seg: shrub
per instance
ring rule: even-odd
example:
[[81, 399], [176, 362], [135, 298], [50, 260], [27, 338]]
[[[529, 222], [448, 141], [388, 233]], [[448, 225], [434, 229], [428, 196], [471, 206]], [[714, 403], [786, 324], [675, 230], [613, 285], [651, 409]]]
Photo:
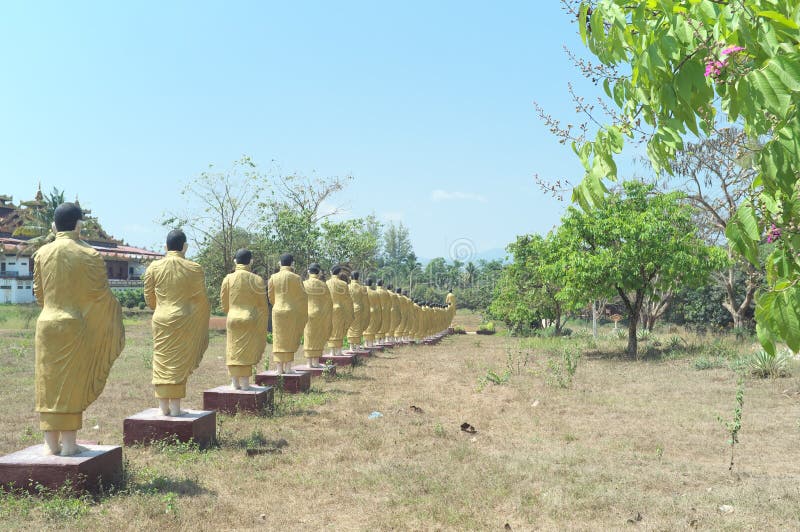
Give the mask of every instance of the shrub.
[[464, 327], [459, 325], [453, 327], [453, 330], [455, 334], [466, 334], [466, 331]]
[[785, 377], [790, 375], [789, 368], [791, 357], [789, 353], [785, 351], [777, 351], [773, 354], [768, 353], [767, 351], [762, 349], [751, 355], [748, 361], [748, 367], [751, 375], [761, 378], [771, 377], [772, 378]]
[[138, 305], [139, 310], [145, 310], [146, 306], [146, 303], [144, 302], [140, 302]]
[[496, 329], [494, 324], [495, 323], [491, 321], [484, 324], [481, 324], [477, 330], [477, 334], [487, 335], [491, 335], [496, 333]]

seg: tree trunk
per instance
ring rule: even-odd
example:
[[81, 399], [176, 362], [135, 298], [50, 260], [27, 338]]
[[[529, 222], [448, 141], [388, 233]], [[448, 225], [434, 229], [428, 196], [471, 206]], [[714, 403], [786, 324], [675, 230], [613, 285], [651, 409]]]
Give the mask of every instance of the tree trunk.
[[594, 300], [592, 304], [592, 327], [593, 337], [596, 341], [598, 338], [598, 330], [597, 326], [599, 309], [599, 305], [597, 300]]
[[635, 298], [633, 303], [623, 289], [617, 286], [617, 290], [628, 310], [629, 314], [628, 341], [626, 351], [626, 355], [631, 358], [637, 358], [638, 350], [637, 327], [641, 312], [644, 292], [638, 289], [635, 293]]

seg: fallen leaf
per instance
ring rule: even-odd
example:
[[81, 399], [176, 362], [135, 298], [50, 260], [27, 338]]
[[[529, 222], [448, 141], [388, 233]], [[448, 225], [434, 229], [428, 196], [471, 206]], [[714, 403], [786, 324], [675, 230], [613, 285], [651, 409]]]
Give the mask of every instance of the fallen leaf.
[[419, 407], [418, 407], [415, 405], [411, 405], [410, 408], [412, 412], [421, 414], [424, 413], [424, 410]]
[[719, 507], [719, 511], [723, 513], [731, 513], [734, 511], [734, 507], [730, 505], [723, 505]]
[[460, 427], [461, 431], [471, 434], [473, 434], [477, 433], [477, 431], [475, 427], [466, 422], [463, 422]]

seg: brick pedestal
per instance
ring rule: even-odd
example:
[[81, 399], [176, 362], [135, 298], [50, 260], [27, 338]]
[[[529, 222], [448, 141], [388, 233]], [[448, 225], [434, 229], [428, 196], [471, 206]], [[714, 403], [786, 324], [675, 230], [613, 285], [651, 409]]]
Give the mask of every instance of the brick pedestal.
[[371, 356], [372, 353], [367, 349], [363, 348], [358, 348], [360, 349], [353, 349], [345, 351], [344, 352], [345, 355], [352, 355], [358, 357], [367, 357]]
[[337, 366], [350, 366], [354, 365], [354, 361], [356, 357], [353, 355], [325, 355], [320, 358], [320, 362], [324, 364], [328, 363], [328, 361]]
[[280, 374], [276, 371], [266, 371], [255, 375], [255, 382], [259, 385], [268, 385], [277, 388], [281, 385], [282, 380], [283, 391], [290, 393], [299, 393], [309, 391], [311, 380], [311, 374], [303, 371], [297, 371], [293, 373], [288, 373]]
[[260, 414], [272, 409], [273, 405], [274, 389], [270, 387], [251, 386], [251, 390], [236, 390], [229, 386], [221, 386], [213, 389], [204, 391], [203, 398], [203, 408], [232, 415], [240, 413]]
[[185, 442], [193, 440], [202, 448], [209, 446], [216, 440], [216, 413], [212, 411], [186, 410], [182, 416], [163, 416], [159, 408], [152, 408], [141, 412], [125, 419], [123, 425], [123, 440], [125, 445], [146, 444], [161, 440]]
[[57, 490], [68, 484], [73, 493], [86, 492], [96, 493], [121, 482], [123, 473], [122, 462], [122, 450], [120, 446], [82, 444], [87, 450], [79, 454], [65, 457], [44, 454], [44, 445], [37, 445], [0, 457], [0, 483], [3, 489], [21, 489], [37, 494], [36, 486], [40, 485], [51, 490]]
[[[313, 377], [317, 377], [322, 376], [326, 369], [325, 367], [312, 367], [306, 364], [306, 365], [295, 366], [294, 369], [300, 371], [308, 373]], [[336, 376], [336, 366], [330, 366], [328, 372], [330, 376]]]

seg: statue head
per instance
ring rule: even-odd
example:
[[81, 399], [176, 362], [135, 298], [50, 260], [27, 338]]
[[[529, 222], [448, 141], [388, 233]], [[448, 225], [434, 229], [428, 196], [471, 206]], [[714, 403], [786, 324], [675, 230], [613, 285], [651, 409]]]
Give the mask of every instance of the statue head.
[[360, 277], [360, 272], [358, 271], [353, 271], [351, 275], [352, 279], [357, 281]]
[[321, 266], [317, 263], [311, 263], [308, 268], [308, 272], [311, 274], [319, 274], [321, 271]]
[[396, 293], [402, 295], [402, 289], [398, 287], [397, 289], [396, 287]]
[[249, 265], [252, 260], [252, 252], [248, 249], [239, 249], [236, 253], [234, 258], [235, 264], [245, 265]]
[[392, 284], [388, 284], [386, 287], [386, 288], [388, 291], [392, 291], [393, 289], [393, 288]]
[[339, 265], [335, 266], [331, 269], [331, 274], [337, 276], [339, 275], [342, 270], [342, 269]]
[[377, 282], [377, 286], [379, 287], [383, 287], [384, 283], [383, 279], [379, 279]]
[[74, 231], [78, 228], [83, 218], [83, 212], [79, 206], [69, 201], [58, 206], [54, 212], [54, 221], [53, 223], [55, 230], [59, 232]]
[[292, 266], [294, 259], [292, 255], [287, 253], [280, 256], [280, 262], [281, 266]]
[[375, 280], [372, 278], [368, 278], [366, 282], [366, 283], [368, 287], [372, 287], [375, 283]]
[[408, 297], [408, 292], [407, 290], [403, 290], [402, 293], [404, 296]]
[[166, 241], [166, 247], [168, 251], [185, 251], [187, 245], [187, 241], [185, 233], [180, 229], [174, 229], [167, 234]]

